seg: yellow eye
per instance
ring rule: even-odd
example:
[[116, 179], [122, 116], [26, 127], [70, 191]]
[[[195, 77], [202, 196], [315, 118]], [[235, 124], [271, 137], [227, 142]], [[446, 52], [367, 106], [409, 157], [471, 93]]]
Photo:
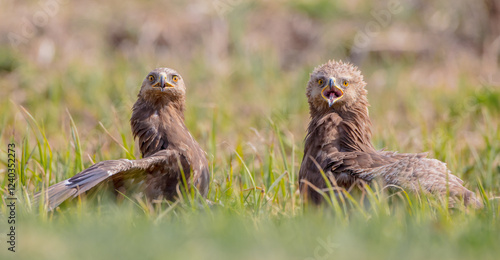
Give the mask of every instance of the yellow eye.
[[323, 85], [324, 81], [323, 79], [320, 79], [317, 81], [319, 85]]
[[150, 82], [153, 82], [155, 80], [154, 76], [150, 75], [148, 78]]
[[172, 79], [174, 82], [178, 82], [179, 78], [177, 75], [174, 75], [172, 78]]
[[349, 84], [347, 81], [344, 81], [343, 84], [346, 88]]

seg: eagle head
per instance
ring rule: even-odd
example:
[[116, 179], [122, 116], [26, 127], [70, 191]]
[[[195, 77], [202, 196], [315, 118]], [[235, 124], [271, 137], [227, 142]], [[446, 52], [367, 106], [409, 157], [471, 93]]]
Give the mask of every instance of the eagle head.
[[366, 96], [365, 83], [362, 75], [358, 68], [349, 63], [345, 63], [341, 61], [337, 62], [332, 60], [326, 63], [316, 67], [310, 75], [310, 79], [307, 86], [307, 95], [310, 106], [312, 110], [317, 111], [326, 112], [331, 110], [338, 111], [347, 109], [361, 98], [365, 98]]
[[176, 71], [172, 69], [168, 68], [156, 68], [147, 75], [142, 84], [141, 89], [139, 93], [139, 97], [152, 100], [161, 100], [165, 99], [172, 100], [176, 100], [185, 96], [186, 90], [183, 79], [180, 74]]

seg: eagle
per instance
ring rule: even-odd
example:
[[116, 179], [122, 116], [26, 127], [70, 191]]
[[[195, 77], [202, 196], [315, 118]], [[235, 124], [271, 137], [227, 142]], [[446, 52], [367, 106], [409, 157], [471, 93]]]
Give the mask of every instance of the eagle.
[[481, 207], [482, 203], [476, 198], [474, 193], [463, 186], [463, 181], [449, 171], [444, 163], [438, 160], [427, 158], [426, 153], [412, 154], [376, 150], [371, 142], [371, 122], [369, 116], [366, 84], [361, 73], [358, 68], [347, 62], [330, 60], [326, 63], [315, 68], [310, 75], [306, 90], [310, 112], [310, 119], [305, 140], [304, 154], [299, 173], [299, 189], [305, 199], [319, 205], [324, 199], [319, 191], [325, 191], [329, 188], [323, 174], [327, 177], [331, 187], [343, 188], [348, 190], [359, 181], [370, 183], [377, 178], [390, 187], [397, 186], [415, 193], [423, 191], [441, 196], [449, 196], [450, 205], [454, 205], [461, 200], [467, 205]]
[[184, 120], [186, 89], [183, 79], [179, 73], [169, 68], [156, 68], [148, 74], [142, 83], [137, 100], [133, 106], [130, 122], [134, 137], [138, 142], [142, 158], [135, 160], [122, 159], [102, 161], [93, 165], [72, 177], [49, 187], [46, 191], [35, 195], [35, 201], [39, 201], [42, 195], [47, 209], [51, 210], [67, 199], [76, 197], [99, 184], [109, 180], [120, 187], [124, 181], [132, 179], [142, 184], [141, 189], [149, 200], [164, 198], [162, 199], [172, 200], [178, 195], [179, 185], [183, 186], [184, 177], [188, 188], [195, 187], [203, 197], [207, 196], [209, 181], [209, 172], [206, 154], [187, 129]]

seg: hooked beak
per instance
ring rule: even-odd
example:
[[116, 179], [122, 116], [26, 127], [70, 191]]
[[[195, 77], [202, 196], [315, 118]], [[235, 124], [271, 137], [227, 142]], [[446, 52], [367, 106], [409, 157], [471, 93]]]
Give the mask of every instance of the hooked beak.
[[163, 92], [165, 88], [165, 82], [166, 80], [164, 76], [162, 74], [159, 80], [160, 91], [161, 90]]
[[330, 107], [343, 96], [344, 93], [342, 89], [336, 84], [336, 80], [334, 77], [330, 77], [326, 85], [322, 90], [321, 94], [324, 99], [328, 102], [329, 107]]
[[168, 82], [167, 77], [168, 76], [164, 73], [160, 73], [159, 78], [159, 80], [151, 87], [159, 87], [162, 92], [167, 88], [173, 88], [174, 86]]

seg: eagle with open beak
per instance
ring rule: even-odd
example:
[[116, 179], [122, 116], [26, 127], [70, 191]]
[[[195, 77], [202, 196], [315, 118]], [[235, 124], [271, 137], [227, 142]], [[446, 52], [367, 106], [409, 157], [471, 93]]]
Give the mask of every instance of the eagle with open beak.
[[[426, 154], [406, 154], [376, 150], [371, 142], [371, 122], [369, 117], [366, 84], [360, 71], [349, 63], [330, 61], [319, 66], [311, 73], [307, 88], [307, 96], [309, 104], [311, 120], [309, 124], [305, 141], [304, 156], [299, 172], [300, 188], [302, 195], [315, 203], [319, 203], [325, 199], [324, 194], [328, 194], [328, 186], [344, 188], [348, 190], [359, 180], [369, 183], [376, 179], [381, 179], [386, 185], [399, 187], [417, 193], [422, 191], [449, 197], [450, 204], [455, 205], [460, 202], [477, 207], [482, 207], [482, 202], [476, 198], [475, 194], [463, 186], [463, 181], [448, 170], [445, 163], [434, 159], [426, 158]], [[326, 173], [330, 186], [325, 180], [321, 172]]]

